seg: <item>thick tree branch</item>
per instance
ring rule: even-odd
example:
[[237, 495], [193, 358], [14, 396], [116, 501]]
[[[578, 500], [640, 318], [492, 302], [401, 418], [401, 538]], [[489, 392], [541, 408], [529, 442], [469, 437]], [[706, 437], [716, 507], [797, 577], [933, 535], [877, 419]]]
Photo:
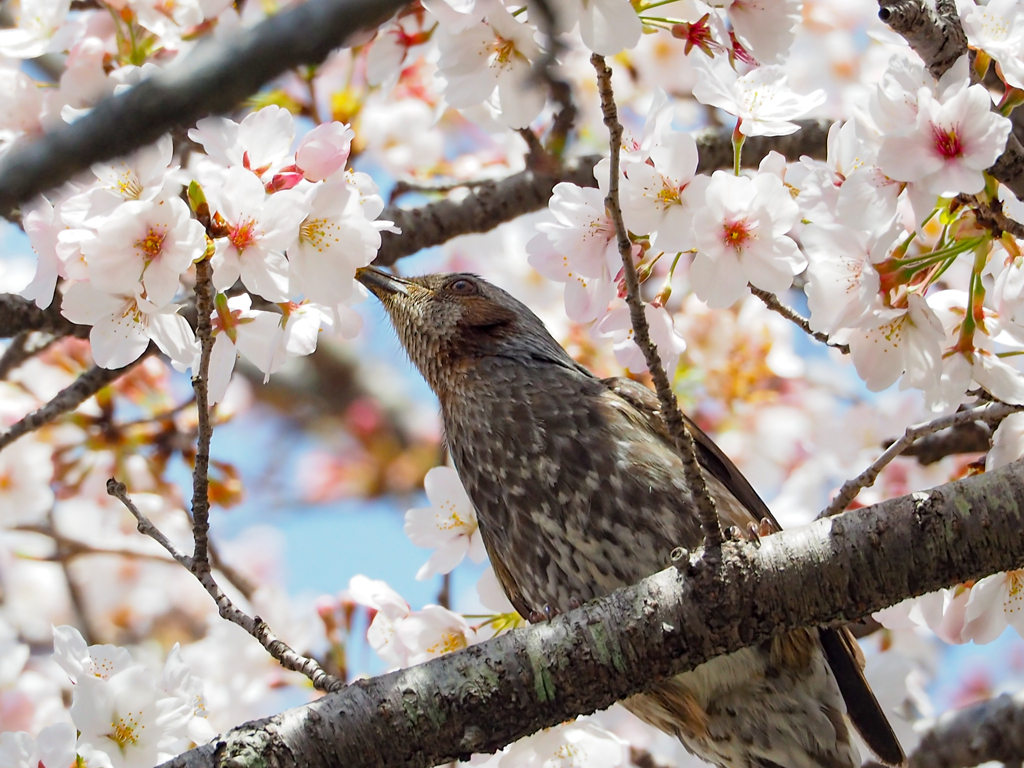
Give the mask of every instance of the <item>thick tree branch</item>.
[[240, 30], [225, 41], [206, 39], [186, 58], [122, 94], [105, 99], [87, 115], [5, 155], [0, 164], [0, 215], [9, 216], [23, 203], [73, 177], [96, 162], [129, 153], [154, 141], [172, 128], [190, 125], [208, 114], [228, 111], [271, 79], [298, 65], [320, 63], [334, 48], [344, 45], [355, 33], [376, 27], [409, 1], [405, 0], [311, 0], [294, 5], [252, 28]]
[[917, 749], [908, 762], [908, 768], [968, 768], [991, 761], [999, 761], [1008, 765], [1019, 764], [1024, 757], [1024, 690], [1012, 696], [1006, 694], [944, 715], [938, 718], [922, 739]]
[[710, 562], [695, 558], [567, 614], [415, 667], [352, 684], [309, 705], [245, 725], [168, 763], [176, 767], [254, 764], [380, 768], [397, 765], [425, 768], [478, 752], [490, 752], [539, 729], [605, 707], [658, 681], [721, 655], [804, 625], [841, 625], [906, 598], [1024, 564], [1024, 464], [1017, 464], [762, 538], [759, 545], [726, 541], [718, 559]]

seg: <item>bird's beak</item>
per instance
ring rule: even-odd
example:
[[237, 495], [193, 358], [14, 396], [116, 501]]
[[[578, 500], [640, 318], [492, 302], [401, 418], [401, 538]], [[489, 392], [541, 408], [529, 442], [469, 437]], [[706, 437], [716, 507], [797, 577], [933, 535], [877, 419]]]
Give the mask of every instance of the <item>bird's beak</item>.
[[356, 270], [355, 278], [382, 301], [387, 297], [395, 294], [408, 295], [410, 282], [372, 267], [367, 267]]

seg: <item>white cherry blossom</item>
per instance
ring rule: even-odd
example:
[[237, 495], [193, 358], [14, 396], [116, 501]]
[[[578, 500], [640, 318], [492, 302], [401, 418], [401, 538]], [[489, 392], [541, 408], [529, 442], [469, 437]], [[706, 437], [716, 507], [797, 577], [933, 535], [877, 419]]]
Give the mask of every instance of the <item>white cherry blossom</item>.
[[944, 337], [941, 321], [922, 296], [912, 293], [907, 296], [907, 307], [900, 309], [878, 307], [863, 317], [857, 329], [842, 337], [848, 340], [852, 358], [858, 374], [870, 391], [881, 391], [903, 377], [905, 385], [923, 388], [938, 385], [942, 362], [941, 347]]
[[77, 30], [64, 24], [71, 5], [70, 0], [21, 0], [13, 5], [15, 9], [16, 26], [0, 30], [0, 54], [17, 58], [28, 59], [34, 58], [46, 53], [54, 53], [66, 50], [71, 44]]
[[438, 62], [439, 74], [445, 78], [444, 98], [452, 106], [459, 109], [477, 106], [488, 100], [497, 92], [497, 104], [501, 121], [511, 128], [527, 127], [540, 112], [545, 102], [545, 92], [532, 76], [532, 64], [542, 53], [534, 38], [536, 30], [533, 25], [517, 21], [503, 6], [496, 5], [487, 14], [486, 23], [478, 23], [460, 32], [452, 32], [442, 27], [436, 32], [441, 55]]
[[985, 86], [966, 85], [960, 88], [948, 88], [936, 99], [929, 89], [923, 88], [918, 92], [916, 121], [911, 129], [883, 137], [879, 153], [879, 165], [886, 175], [901, 181], [913, 182], [929, 193], [942, 196], [953, 196], [961, 192], [971, 194], [982, 191], [985, 183], [983, 173], [1002, 153], [1011, 128], [1010, 120], [991, 111], [991, 98]]
[[0, 452], [0, 527], [22, 524], [36, 524], [43, 523], [54, 502], [54, 494], [49, 484], [53, 476], [52, 446], [27, 437], [19, 440], [18, 449]]
[[116, 674], [129, 668], [133, 662], [131, 655], [125, 648], [113, 645], [88, 645], [79, 631], [74, 627], [67, 625], [53, 627], [54, 649], [53, 660], [66, 672], [73, 683], [77, 683], [88, 676], [105, 680]]
[[74, 688], [74, 698], [70, 711], [76, 727], [80, 732], [77, 749], [89, 765], [113, 768], [141, 768], [154, 765], [173, 756], [172, 749], [186, 733], [191, 710], [187, 703], [178, 697], [167, 696], [158, 686], [155, 673], [139, 665], [133, 665], [105, 679], [87, 676], [80, 679]]
[[722, 109], [740, 120], [739, 131], [745, 136], [768, 136], [785, 135], [799, 131], [799, 126], [791, 121], [806, 115], [825, 101], [825, 92], [819, 90], [805, 96], [798, 95], [789, 89], [786, 76], [780, 66], [762, 66], [740, 77], [721, 57], [711, 60], [698, 56], [695, 65], [699, 78], [693, 89], [694, 98], [702, 103]]
[[603, 56], [614, 56], [623, 50], [635, 48], [642, 34], [642, 25], [636, 10], [628, 0], [559, 0], [552, 4], [562, 28], [569, 32], [578, 21], [583, 44], [590, 50]]
[[68, 723], [56, 723], [41, 730], [36, 738], [25, 732], [8, 732], [0, 733], [0, 765], [4, 768], [67, 768], [75, 763], [76, 755], [75, 745], [76, 739], [75, 727]]
[[808, 262], [806, 282], [804, 288], [808, 298], [809, 320], [812, 328], [830, 335], [836, 334], [840, 329], [856, 327], [878, 299], [880, 277], [872, 262], [879, 256], [884, 257], [888, 238], [873, 241], [866, 232], [837, 224], [829, 225], [809, 225], [803, 229], [801, 239]]
[[690, 279], [696, 295], [713, 308], [728, 307], [743, 296], [748, 282], [759, 288], [776, 293], [790, 288], [793, 276], [804, 270], [807, 261], [792, 239], [786, 235], [798, 220], [798, 207], [778, 177], [772, 174], [761, 174], [752, 179], [717, 171], [713, 175], [706, 194], [706, 205], [695, 213], [693, 225], [698, 250], [690, 269]]
[[424, 479], [424, 487], [431, 507], [410, 509], [405, 515], [405, 532], [414, 545], [436, 549], [416, 575], [417, 580], [426, 579], [434, 575], [448, 573], [467, 556], [475, 563], [483, 562], [486, 556], [474, 508], [455, 470], [449, 467], [441, 466], [430, 469]]
[[536, 270], [549, 279], [565, 283], [565, 308], [569, 317], [578, 322], [591, 322], [604, 313], [616, 290], [613, 278], [621, 267], [614, 225], [605, 209], [603, 188], [582, 188], [572, 183], [562, 182], [555, 186], [548, 205], [554, 220], [541, 222], [536, 225], [539, 235], [527, 244], [528, 261]]
[[351, 142], [355, 135], [347, 124], [335, 122], [318, 125], [306, 134], [299, 143], [295, 153], [295, 165], [302, 171], [305, 178], [310, 181], [322, 181], [344, 168], [349, 157]]
[[587, 718], [581, 718], [574, 721], [543, 730], [519, 740], [510, 746], [498, 763], [499, 768], [619, 768], [630, 765], [629, 752], [629, 743]]
[[354, 279], [356, 269], [367, 266], [374, 260], [381, 243], [381, 231], [392, 226], [391, 222], [376, 219], [383, 205], [379, 197], [366, 202], [356, 187], [343, 179], [335, 179], [316, 186], [311, 193], [308, 214], [298, 227], [298, 237], [287, 251], [293, 289], [314, 302], [332, 307], [363, 300]]
[[61, 311], [64, 316], [73, 322], [92, 326], [89, 336], [93, 357], [97, 365], [111, 369], [121, 368], [137, 359], [145, 351], [151, 339], [182, 370], [192, 365], [198, 348], [193, 332], [184, 318], [177, 314], [179, 307], [175, 305], [158, 307], [134, 295], [114, 295], [99, 291], [87, 282], [79, 282], [71, 285], [64, 294]]
[[205, 230], [202, 225], [191, 217], [187, 204], [178, 197], [161, 197], [151, 201], [130, 201], [124, 203], [97, 229], [96, 237], [82, 244], [82, 252], [88, 266], [88, 275], [94, 288], [111, 294], [138, 295], [157, 307], [163, 307], [172, 301], [179, 288], [180, 277], [206, 250]]
[[300, 225], [308, 212], [308, 204], [294, 191], [266, 195], [263, 185], [256, 176], [243, 168], [235, 166], [227, 169], [222, 187], [206, 189], [211, 207], [223, 217], [228, 226], [228, 237], [216, 240], [216, 252], [212, 259], [215, 286], [220, 292], [228, 289], [240, 278], [247, 288], [270, 301], [279, 302], [286, 301], [289, 295], [288, 264], [283, 253], [298, 239]]
[[972, 641], [979, 644], [986, 644], [998, 638], [1008, 626], [1012, 626], [1020, 636], [1024, 638], [1024, 571], [1018, 570], [991, 575], [980, 580], [971, 588], [965, 611], [965, 622], [961, 637], [963, 641]]
[[[602, 336], [612, 336], [614, 353], [618, 363], [632, 372], [641, 373], [648, 369], [643, 353], [634, 340], [634, 334], [627, 306], [619, 306], [608, 312], [594, 327], [595, 334]], [[675, 329], [671, 315], [663, 307], [648, 303], [644, 307], [651, 340], [657, 349], [664, 368], [670, 379], [674, 374], [680, 356], [686, 348], [686, 342]]]
[[961, 21], [970, 46], [980, 49], [999, 63], [1004, 79], [1014, 88], [1024, 88], [1024, 12], [1018, 0], [993, 0], [985, 5], [964, 2], [960, 7]]
[[295, 132], [294, 118], [287, 110], [277, 106], [267, 106], [248, 115], [240, 124], [224, 117], [207, 117], [198, 121], [195, 128], [189, 130], [189, 138], [203, 146], [210, 160], [227, 167], [242, 166], [261, 176], [269, 170], [284, 164], [291, 155], [291, 147]]
[[803, 0], [733, 0], [727, 6], [727, 13], [739, 40], [752, 55], [762, 64], [780, 64], [796, 38], [796, 30], [801, 20]]
[[37, 257], [36, 271], [32, 281], [19, 293], [25, 298], [34, 301], [39, 308], [46, 309], [52, 302], [58, 276], [66, 276], [63, 262], [57, 254], [58, 233], [62, 227], [59, 214], [45, 197], [40, 196], [25, 208], [21, 224]]
[[445, 654], [465, 648], [476, 642], [476, 633], [461, 615], [440, 606], [429, 605], [397, 621], [396, 635], [408, 652], [407, 665], [414, 665]]
[[992, 436], [992, 445], [986, 457], [985, 470], [990, 471], [1009, 464], [1024, 456], [1024, 413], [1013, 413], [1002, 420]]
[[695, 176], [698, 158], [696, 142], [688, 133], [670, 132], [650, 147], [649, 156], [653, 164], [632, 162], [624, 164], [625, 177], [620, 183], [622, 212], [627, 229], [638, 234], [654, 234], [652, 245], [659, 250], [674, 252], [689, 250], [695, 246], [692, 224], [694, 212], [704, 204], [705, 194], [709, 181], [706, 176]]

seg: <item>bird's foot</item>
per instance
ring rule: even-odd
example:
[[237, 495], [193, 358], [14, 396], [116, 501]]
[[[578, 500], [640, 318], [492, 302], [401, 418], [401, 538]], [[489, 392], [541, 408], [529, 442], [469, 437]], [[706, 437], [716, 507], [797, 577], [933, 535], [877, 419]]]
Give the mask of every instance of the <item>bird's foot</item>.
[[[528, 618], [530, 623], [538, 623], [550, 621], [557, 616], [563, 613], [560, 609], [553, 607], [549, 604], [545, 604], [541, 610], [535, 610], [531, 612]], [[577, 596], [570, 596], [568, 603], [568, 610], [574, 610], [580, 607], [584, 603]]]

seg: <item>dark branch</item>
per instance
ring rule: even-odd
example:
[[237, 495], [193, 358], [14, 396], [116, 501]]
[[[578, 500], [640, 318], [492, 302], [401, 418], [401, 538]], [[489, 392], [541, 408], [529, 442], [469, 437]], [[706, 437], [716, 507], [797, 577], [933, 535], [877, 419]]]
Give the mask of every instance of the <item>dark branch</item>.
[[[950, 455], [970, 453], [984, 453], [989, 450], [992, 430], [985, 423], [969, 423], [957, 426], [934, 435], [923, 438], [903, 451], [902, 455], [916, 457], [919, 464], [926, 466], [934, 463]], [[888, 442], [882, 446], [888, 448], [893, 442]]]
[[1024, 513], [1024, 466], [1019, 462], [1009, 467], [762, 538], [759, 545], [727, 541], [714, 563], [696, 558], [562, 616], [418, 666], [355, 683], [312, 704], [237, 728], [212, 744], [177, 757], [168, 766], [212, 766], [247, 757], [246, 764], [322, 766], [345, 765], [350, 768], [427, 767], [497, 749], [532, 732], [605, 707], [660, 680], [727, 653], [804, 625], [839, 625], [906, 598], [1024, 564], [1024, 539], [1019, 535]]
[[251, 29], [240, 30], [223, 42], [207, 38], [186, 58], [122, 94], [105, 99], [87, 115], [5, 155], [0, 164], [0, 215], [8, 216], [34, 196], [67, 181], [96, 162], [123, 155], [157, 140], [172, 128], [191, 125], [206, 115], [229, 111], [268, 81], [298, 65], [319, 63], [335, 48], [343, 45], [357, 32], [376, 27], [409, 1], [405, 0], [309, 0], [279, 13]]
[[939, 718], [922, 739], [917, 749], [908, 762], [908, 768], [968, 768], [991, 761], [998, 761], [1008, 765], [1019, 764], [1024, 757], [1024, 691], [1013, 696], [1007, 694], [946, 714]]
[[0, 338], [10, 338], [27, 331], [45, 331], [60, 335], [73, 335], [83, 338], [88, 336], [91, 327], [73, 324], [60, 314], [60, 301], [56, 300], [45, 310], [39, 309], [34, 302], [14, 294], [0, 294]]

